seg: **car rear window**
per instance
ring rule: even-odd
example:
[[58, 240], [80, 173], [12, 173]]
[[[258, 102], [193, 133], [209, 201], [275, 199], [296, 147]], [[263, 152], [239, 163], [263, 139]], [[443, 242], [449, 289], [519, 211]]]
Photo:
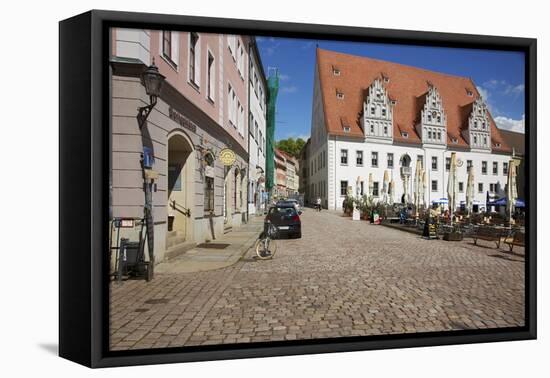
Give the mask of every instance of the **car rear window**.
[[270, 209], [270, 214], [286, 215], [290, 215], [291, 216], [296, 214], [296, 211], [294, 207], [282, 206], [275, 206]]

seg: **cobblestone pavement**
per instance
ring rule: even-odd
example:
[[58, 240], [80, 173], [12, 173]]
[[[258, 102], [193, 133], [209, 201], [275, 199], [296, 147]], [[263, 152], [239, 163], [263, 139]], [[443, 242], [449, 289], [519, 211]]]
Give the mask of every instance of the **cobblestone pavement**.
[[299, 239], [279, 240], [277, 253], [273, 260], [255, 261], [251, 250], [242, 261], [227, 268], [205, 272], [177, 274], [157, 274], [152, 282], [130, 281], [111, 285], [111, 348], [115, 350], [315, 338], [506, 327], [524, 325], [524, 261], [522, 248], [512, 254], [494, 248], [494, 243], [485, 243], [486, 247], [473, 245], [470, 240], [461, 242], [429, 241], [412, 234], [382, 226], [369, 225], [366, 221], [355, 222], [336, 213], [326, 211], [318, 213], [308, 209], [302, 214], [303, 238]]

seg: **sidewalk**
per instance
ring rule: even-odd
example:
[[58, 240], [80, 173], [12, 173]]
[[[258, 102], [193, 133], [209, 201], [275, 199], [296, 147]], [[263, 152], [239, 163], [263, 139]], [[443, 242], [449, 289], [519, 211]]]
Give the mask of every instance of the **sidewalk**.
[[263, 228], [263, 216], [259, 217], [251, 216], [248, 223], [244, 224], [230, 232], [206, 244], [212, 247], [201, 248], [198, 246], [175, 258], [162, 262], [155, 266], [155, 273], [164, 274], [190, 273], [224, 268], [235, 264], [254, 244]]

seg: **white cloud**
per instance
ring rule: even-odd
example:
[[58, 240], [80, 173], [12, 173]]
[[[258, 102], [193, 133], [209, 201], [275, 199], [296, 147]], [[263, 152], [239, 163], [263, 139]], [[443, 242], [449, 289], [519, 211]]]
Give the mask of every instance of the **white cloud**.
[[497, 116], [494, 120], [498, 128], [514, 132], [525, 133], [525, 115], [522, 115], [522, 119], [518, 120], [502, 116]]
[[508, 96], [513, 96], [517, 97], [523, 93], [525, 89], [525, 84], [520, 84], [514, 85], [504, 80], [491, 79], [483, 83], [483, 88], [492, 90], [500, 94]]
[[290, 78], [290, 76], [285, 74], [280, 74], [279, 76], [279, 80], [282, 81], [288, 81]]
[[525, 89], [525, 88], [524, 84], [520, 84], [515, 86], [511, 85], [508, 85], [504, 91], [504, 94], [508, 95], [512, 95], [517, 96], [523, 93]]
[[284, 86], [281, 88], [281, 92], [284, 93], [293, 93], [297, 92], [298, 89], [299, 88], [293, 85], [292, 85], [290, 86]]
[[477, 89], [483, 99], [487, 102], [490, 96], [489, 91], [486, 89], [480, 86], [477, 86]]
[[490, 91], [486, 88], [481, 86], [477, 86], [477, 89], [492, 115], [497, 116], [501, 114], [497, 107], [496, 107], [492, 101], [492, 96]]

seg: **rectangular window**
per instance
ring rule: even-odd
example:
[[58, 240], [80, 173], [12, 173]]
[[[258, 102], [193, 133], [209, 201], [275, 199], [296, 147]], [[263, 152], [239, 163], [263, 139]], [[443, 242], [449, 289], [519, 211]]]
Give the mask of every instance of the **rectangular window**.
[[432, 156], [431, 160], [433, 161], [431, 163], [432, 169], [433, 170], [437, 171], [438, 169], [438, 161], [436, 156]]
[[364, 181], [360, 181], [360, 195], [363, 196], [364, 194]]
[[358, 166], [362, 166], [363, 164], [363, 151], [356, 151], [356, 165]]
[[196, 68], [197, 58], [196, 54], [197, 50], [197, 45], [199, 37], [197, 33], [194, 32], [190, 33], [189, 58], [189, 80], [193, 83], [198, 85], [197, 80], [197, 66]]
[[179, 165], [169, 165], [168, 168], [168, 187], [170, 191], [180, 191], [182, 190], [181, 179], [181, 166]]
[[482, 161], [482, 169], [481, 167], [482, 174], [486, 175], [487, 173], [487, 161]]
[[438, 190], [438, 184], [437, 180], [432, 180], [431, 183], [431, 188], [432, 192], [434, 192]]
[[388, 153], [387, 156], [387, 167], [389, 168], [393, 168], [394, 166], [394, 154], [392, 153]]
[[472, 160], [467, 160], [467, 166], [466, 164], [467, 169], [471, 168], [473, 165], [473, 164]]
[[446, 157], [445, 162], [445, 169], [446, 171], [450, 171], [451, 159], [450, 157]]
[[419, 161], [422, 168], [424, 167], [423, 160], [423, 155], [417, 155], [417, 161]]
[[374, 167], [378, 167], [378, 152], [374, 152], [374, 150], [371, 154], [371, 166]]
[[490, 192], [494, 193], [497, 192], [497, 184], [495, 183], [491, 183], [490, 186]]
[[461, 191], [461, 194], [464, 190], [464, 184], [463, 182], [459, 182], [458, 185], [458, 189], [460, 193]]
[[342, 196], [346, 196], [347, 194], [348, 181], [341, 181], [340, 184], [340, 195]]
[[341, 164], [343, 165], [347, 165], [348, 163], [348, 150], [344, 149], [342, 149], [341, 152]]
[[479, 193], [483, 193], [483, 183], [478, 183], [478, 191]]
[[204, 211], [207, 212], [214, 211], [214, 178], [210, 177], [205, 177], [205, 183], [204, 204]]
[[214, 87], [215, 83], [214, 72], [214, 59], [213, 55], [209, 52], [208, 51], [208, 56], [207, 73], [208, 77], [207, 78], [207, 93], [208, 99], [212, 100], [213, 102], [214, 98]]
[[503, 173], [504, 175], [508, 175], [508, 162], [503, 162]]
[[162, 39], [163, 43], [162, 48], [163, 56], [172, 61], [172, 33], [169, 31], [163, 31], [162, 34]]
[[379, 182], [373, 182], [373, 195], [374, 197], [378, 197], [379, 195]]
[[493, 175], [498, 175], [498, 162], [493, 162], [493, 170], [492, 168]]

